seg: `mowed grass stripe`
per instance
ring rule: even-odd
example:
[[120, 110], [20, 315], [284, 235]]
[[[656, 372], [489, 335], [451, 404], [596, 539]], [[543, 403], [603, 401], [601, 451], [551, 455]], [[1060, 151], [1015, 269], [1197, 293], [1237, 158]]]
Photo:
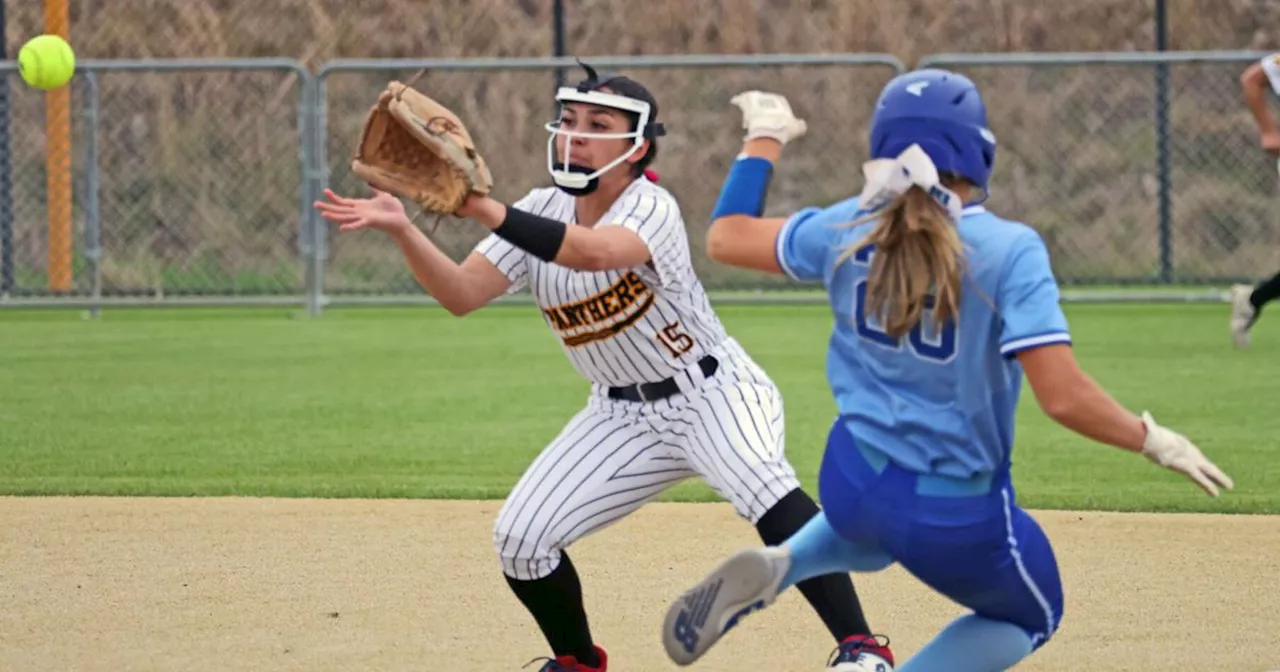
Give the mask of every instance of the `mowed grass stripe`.
[[[108, 310], [98, 321], [83, 321], [77, 311], [0, 311], [0, 494], [246, 495], [349, 497], [491, 498], [504, 496], [526, 466], [584, 402], [587, 392], [533, 307], [502, 305], [459, 320], [437, 309], [335, 309], [319, 320], [296, 320], [284, 309], [206, 310]], [[1224, 305], [1070, 305], [1066, 307], [1081, 362], [1121, 401], [1189, 435], [1238, 480], [1237, 491], [1213, 501], [1179, 477], [1136, 457], [1081, 439], [1043, 417], [1027, 388], [1018, 415], [1015, 467], [1020, 500], [1032, 507], [1138, 510], [1280, 512], [1280, 466], [1275, 466], [1280, 419], [1272, 410], [1280, 331], [1263, 319], [1250, 351], [1237, 352], [1228, 345]], [[834, 408], [822, 371], [831, 315], [823, 306], [733, 305], [721, 308], [727, 326], [779, 383], [786, 398], [789, 456], [811, 489]], [[692, 481], [663, 495], [668, 501], [715, 499], [709, 488]]]

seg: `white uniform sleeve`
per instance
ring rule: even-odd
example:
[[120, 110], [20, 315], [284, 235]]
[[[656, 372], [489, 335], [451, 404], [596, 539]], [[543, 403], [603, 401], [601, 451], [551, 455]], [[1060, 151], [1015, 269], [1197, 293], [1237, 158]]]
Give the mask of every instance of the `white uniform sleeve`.
[[519, 292], [528, 285], [528, 272], [527, 253], [508, 242], [491, 233], [477, 244], [475, 251], [490, 261], [511, 283], [506, 293], [511, 294]]
[[692, 262], [685, 225], [677, 203], [670, 197], [662, 194], [642, 193], [628, 196], [619, 209], [619, 218], [611, 224], [626, 228], [636, 233], [649, 249], [652, 265], [664, 287], [677, 291], [684, 288], [693, 272]]
[[1280, 95], [1280, 53], [1275, 53], [1267, 56], [1260, 61], [1260, 64], [1267, 77], [1272, 89], [1276, 94]]
[[[516, 293], [528, 286], [528, 253], [494, 234], [490, 233], [475, 246], [475, 252], [483, 256], [508, 278], [512, 285], [507, 289], [508, 294]], [[533, 190], [511, 206], [535, 214], [549, 203], [549, 196]]]

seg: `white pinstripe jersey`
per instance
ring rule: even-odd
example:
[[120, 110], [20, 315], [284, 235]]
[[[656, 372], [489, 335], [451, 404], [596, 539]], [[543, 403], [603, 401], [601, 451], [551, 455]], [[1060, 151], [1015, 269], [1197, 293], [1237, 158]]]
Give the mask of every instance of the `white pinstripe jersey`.
[[[667, 190], [643, 178], [633, 181], [596, 226], [620, 225], [634, 231], [649, 246], [652, 262], [632, 268], [597, 272], [576, 270], [546, 262], [491, 234], [475, 247], [512, 282], [509, 294], [528, 288], [541, 309], [544, 320], [561, 341], [564, 350], [576, 370], [591, 383], [614, 386], [662, 380], [685, 370], [727, 336], [693, 267], [686, 229], [678, 204]], [[533, 190], [512, 207], [575, 225], [575, 199], [553, 186]]]

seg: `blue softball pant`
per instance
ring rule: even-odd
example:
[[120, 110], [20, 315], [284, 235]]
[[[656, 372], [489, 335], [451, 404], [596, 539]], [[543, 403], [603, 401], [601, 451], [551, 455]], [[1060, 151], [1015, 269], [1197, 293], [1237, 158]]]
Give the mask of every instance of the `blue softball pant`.
[[820, 501], [827, 518], [836, 533], [859, 548], [860, 569], [884, 568], [895, 562], [934, 590], [984, 618], [1012, 623], [1025, 630], [1037, 650], [1055, 633], [1063, 615], [1063, 594], [1057, 562], [1050, 542], [1037, 522], [1018, 506], [1008, 470], [962, 479], [910, 472], [891, 462], [881, 450], [858, 443], [839, 419], [830, 433], [819, 477]]

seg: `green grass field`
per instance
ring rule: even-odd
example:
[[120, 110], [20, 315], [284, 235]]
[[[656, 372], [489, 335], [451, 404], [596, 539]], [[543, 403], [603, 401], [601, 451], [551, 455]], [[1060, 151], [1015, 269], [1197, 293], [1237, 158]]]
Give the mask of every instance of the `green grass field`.
[[[503, 305], [458, 320], [437, 309], [332, 309], [319, 320], [291, 319], [287, 309], [106, 310], [99, 320], [83, 320], [79, 311], [0, 310], [0, 494], [254, 495], [344, 497], [501, 498], [540, 449], [582, 405], [587, 391], [532, 308]], [[1141, 459], [1079, 438], [1043, 417], [1027, 389], [1018, 417], [1015, 475], [1023, 503], [1034, 508], [1206, 511], [1280, 513], [1280, 414], [1276, 409], [1276, 369], [1280, 364], [1280, 328], [1263, 319], [1248, 352], [1230, 348], [1223, 305], [1067, 305], [1079, 358], [1094, 376], [1132, 410], [1150, 409], [1159, 420], [1189, 435], [1237, 481], [1237, 489], [1219, 500], [1209, 499], [1188, 482]], [[824, 307], [734, 305], [721, 308], [726, 325], [780, 384], [787, 403], [788, 451], [806, 485], [812, 487], [833, 407], [821, 368], [831, 318]], [[707, 487], [691, 481], [671, 491], [665, 499], [694, 500], [714, 497]]]

